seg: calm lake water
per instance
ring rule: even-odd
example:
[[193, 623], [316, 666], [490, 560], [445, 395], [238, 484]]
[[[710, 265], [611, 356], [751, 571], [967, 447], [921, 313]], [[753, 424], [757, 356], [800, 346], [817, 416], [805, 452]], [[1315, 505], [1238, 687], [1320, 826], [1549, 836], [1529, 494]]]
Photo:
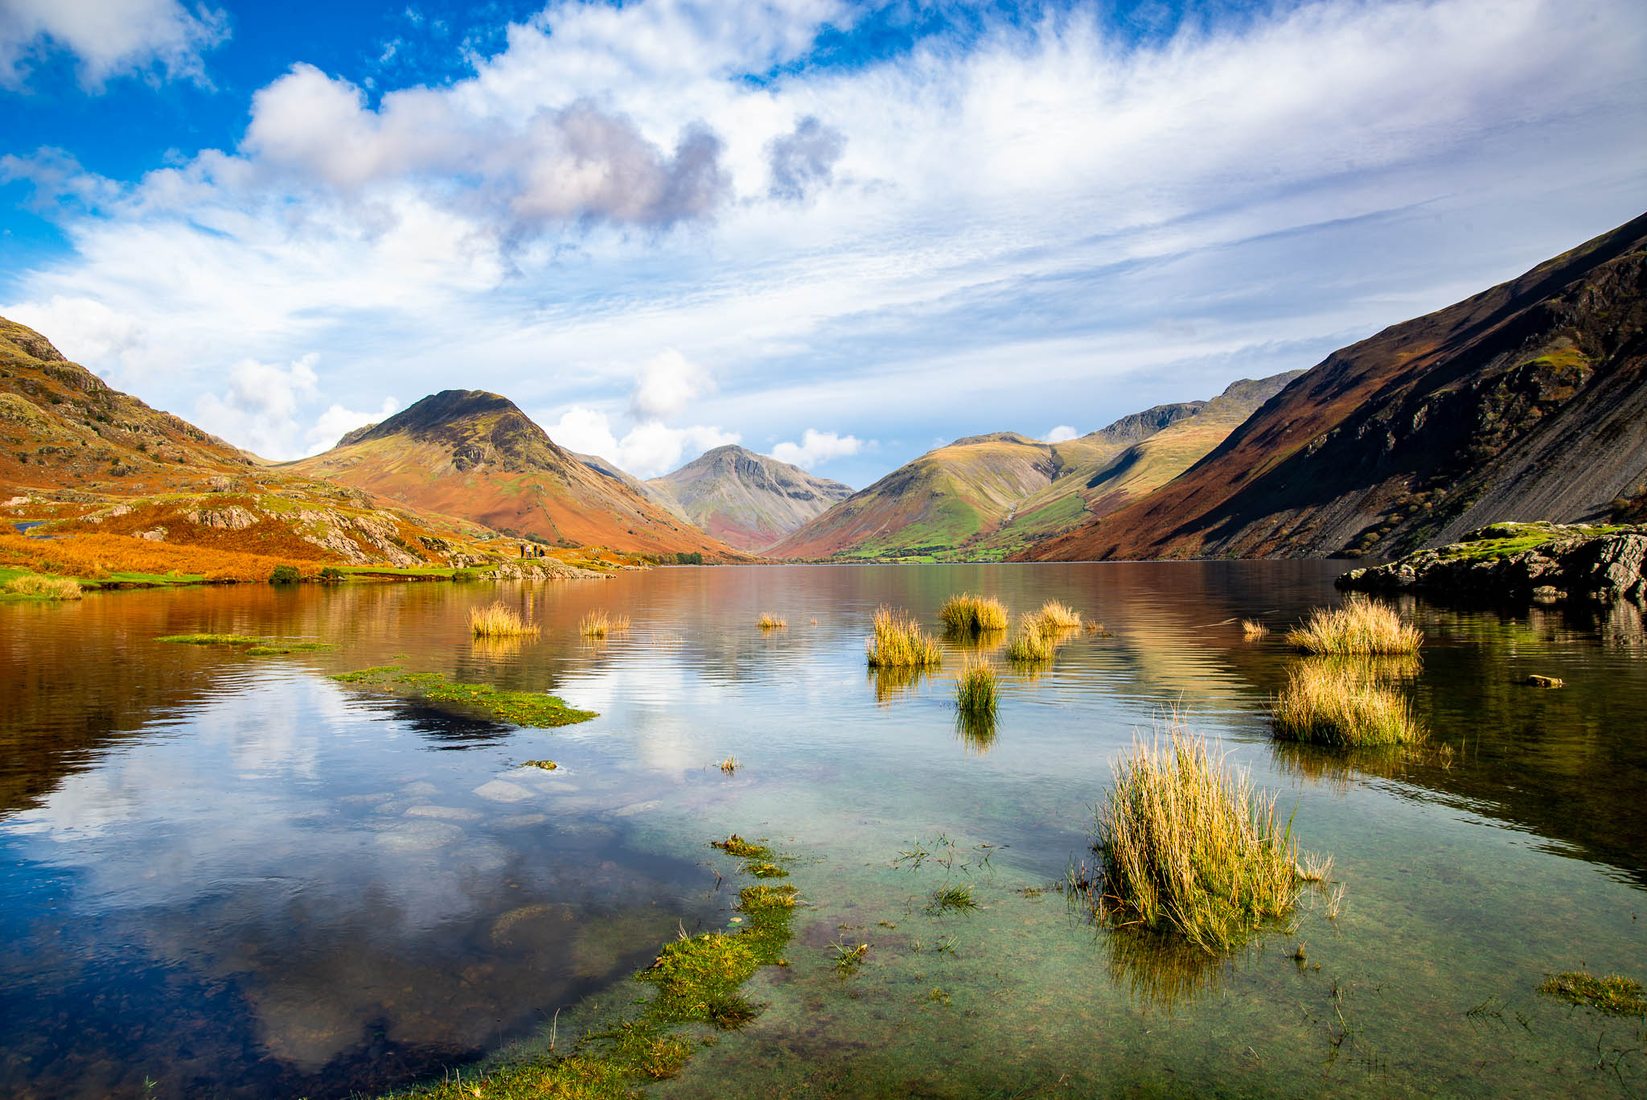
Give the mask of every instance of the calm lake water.
[[[679, 930], [726, 927], [736, 886], [707, 842], [732, 832], [767, 838], [789, 857], [805, 901], [787, 968], [765, 970], [752, 985], [763, 1015], [704, 1049], [659, 1096], [1647, 1096], [1647, 1040], [1641, 1020], [1609, 1018], [1537, 995], [1546, 973], [1581, 968], [1647, 978], [1647, 643], [1639, 616], [1408, 609], [1427, 633], [1422, 665], [1406, 685], [1442, 752], [1354, 756], [1273, 746], [1264, 711], [1294, 658], [1277, 636], [1244, 642], [1236, 618], [1284, 626], [1336, 597], [1333, 563], [1250, 563], [661, 569], [603, 581], [517, 586], [422, 584], [111, 593], [68, 605], [0, 604], [0, 1095], [19, 1097], [350, 1095], [404, 1084], [537, 1035], [553, 1022], [560, 1037], [645, 991], [626, 979]], [[1160, 952], [1094, 928], [1048, 887], [1088, 853], [1093, 814], [1118, 756], [1175, 712], [1274, 793], [1305, 849], [1332, 854], [1346, 894], [1336, 920], [1308, 893], [1292, 930], [1274, 930], [1223, 962]], [[993, 740], [958, 734], [951, 695], [961, 652], [946, 643], [946, 670], [912, 685], [877, 683], [864, 669], [863, 640], [877, 604], [907, 608], [933, 627], [942, 598], [965, 589], [999, 595], [1016, 613], [1057, 597], [1107, 626], [1111, 636], [1076, 635], [1039, 677], [1009, 674]], [[523, 730], [353, 691], [328, 675], [386, 663], [514, 688], [552, 691], [601, 717], [561, 730]], [[337, 649], [278, 658], [156, 643], [156, 636], [197, 630], [327, 640]], [[470, 641], [468, 609], [500, 597], [544, 625], [541, 638], [499, 646]], [[575, 621], [593, 607], [629, 614], [633, 629], [601, 644], [578, 638]], [[968, 883], [981, 908], [947, 916], [926, 912], [933, 890]], [[870, 944], [866, 964], [848, 979], [837, 976], [831, 943]], [[1516, 683], [1532, 671], [1562, 677], [1567, 687], [1546, 692]], [[762, 611], [786, 617], [788, 629], [762, 634]], [[555, 773], [519, 766], [534, 757], [558, 761]]]

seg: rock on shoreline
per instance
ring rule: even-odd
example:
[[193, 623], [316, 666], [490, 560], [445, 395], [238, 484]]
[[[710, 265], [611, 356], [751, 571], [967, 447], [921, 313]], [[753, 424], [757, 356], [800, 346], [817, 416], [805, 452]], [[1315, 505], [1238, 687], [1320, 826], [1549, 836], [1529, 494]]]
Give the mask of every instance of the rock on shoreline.
[[1386, 565], [1352, 570], [1336, 579], [1336, 586], [1345, 590], [1375, 592], [1415, 591], [1460, 599], [1509, 600], [1548, 603], [1574, 599], [1611, 601], [1622, 598], [1647, 607], [1647, 525], [1603, 526], [1501, 523], [1473, 531], [1457, 544], [1419, 551]]

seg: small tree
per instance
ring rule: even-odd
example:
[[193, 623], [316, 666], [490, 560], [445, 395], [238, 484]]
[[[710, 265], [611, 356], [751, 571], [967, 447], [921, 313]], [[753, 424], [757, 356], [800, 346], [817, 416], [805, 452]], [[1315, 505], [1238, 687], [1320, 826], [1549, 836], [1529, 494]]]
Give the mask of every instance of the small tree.
[[275, 566], [269, 578], [269, 583], [276, 585], [284, 585], [295, 584], [301, 582], [301, 576], [297, 567], [289, 564]]

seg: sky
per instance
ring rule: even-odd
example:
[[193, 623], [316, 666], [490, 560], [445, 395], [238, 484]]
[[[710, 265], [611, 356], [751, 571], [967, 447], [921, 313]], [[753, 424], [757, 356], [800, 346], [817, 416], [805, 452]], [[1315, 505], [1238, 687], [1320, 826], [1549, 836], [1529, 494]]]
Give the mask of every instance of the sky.
[[1269, 3], [670, 0], [359, 4], [341, 0], [0, 0], [0, 314], [33, 327], [111, 384], [269, 458], [298, 458], [443, 388], [505, 393], [564, 445], [652, 477], [731, 441], [860, 487], [943, 441], [992, 430], [1066, 439], [1153, 404], [1210, 397], [1234, 380], [1311, 366], [1336, 348], [1484, 289], [1647, 210], [1647, 17], [1638, 0], [1311, 0]]

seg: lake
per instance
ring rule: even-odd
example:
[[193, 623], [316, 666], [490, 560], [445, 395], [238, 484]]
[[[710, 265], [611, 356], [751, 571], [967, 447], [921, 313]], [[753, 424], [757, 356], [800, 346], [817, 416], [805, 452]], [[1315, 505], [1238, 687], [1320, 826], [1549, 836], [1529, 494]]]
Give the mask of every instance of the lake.
[[[1279, 633], [1314, 607], [1335, 604], [1336, 562], [1226, 562], [1064, 565], [673, 568], [540, 585], [382, 584], [98, 593], [76, 604], [0, 604], [0, 1015], [0, 1093], [13, 1097], [340, 1096], [400, 1086], [555, 1029], [559, 1041], [647, 991], [628, 979], [678, 932], [728, 927], [737, 884], [709, 841], [737, 832], [777, 847], [805, 901], [786, 967], [764, 969], [749, 987], [763, 1014], [704, 1048], [657, 1096], [1647, 1096], [1645, 1025], [1539, 995], [1546, 974], [1579, 969], [1647, 976], [1647, 635], [1633, 610], [1497, 612], [1403, 605], [1426, 634], [1421, 670], [1404, 681], [1434, 745], [1418, 752], [1345, 754], [1272, 743], [1265, 709], [1295, 660]], [[1053, 888], [1090, 850], [1093, 816], [1120, 754], [1178, 718], [1274, 794], [1304, 849], [1332, 855], [1344, 895], [1335, 919], [1325, 892], [1307, 891], [1291, 927], [1272, 929], [1226, 959], [1162, 950], [1095, 926]], [[863, 643], [877, 605], [908, 609], [933, 630], [943, 598], [967, 590], [998, 595], [1015, 613], [1062, 599], [1108, 630], [1074, 635], [1044, 672], [1007, 675], [993, 737], [958, 730], [952, 687], [966, 647], [945, 642], [945, 669], [910, 684], [868, 674]], [[513, 689], [550, 691], [600, 717], [558, 730], [521, 729], [354, 689], [330, 675], [387, 663]], [[334, 650], [269, 657], [154, 640], [190, 631], [329, 641]], [[468, 610], [500, 598], [543, 626], [538, 639], [472, 641]], [[599, 642], [577, 636], [576, 620], [593, 608], [629, 615], [632, 628]], [[978, 909], [929, 912], [933, 892], [962, 882]], [[841, 977], [835, 947], [864, 944], [864, 965]], [[1241, 617], [1269, 623], [1268, 638], [1243, 640]], [[1530, 672], [1562, 677], [1556, 691], [1519, 684]], [[755, 627], [763, 611], [788, 620], [781, 631]]]

